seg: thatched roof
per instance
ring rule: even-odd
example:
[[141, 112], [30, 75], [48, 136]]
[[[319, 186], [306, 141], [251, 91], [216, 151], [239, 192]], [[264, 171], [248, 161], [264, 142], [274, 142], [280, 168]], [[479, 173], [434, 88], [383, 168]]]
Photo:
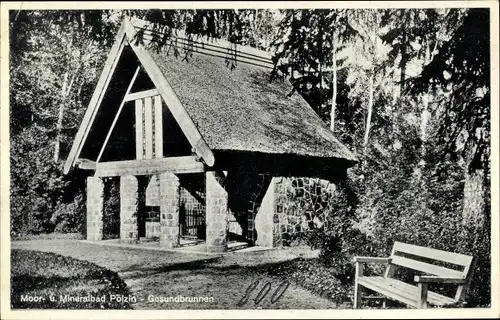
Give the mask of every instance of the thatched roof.
[[[171, 50], [164, 49], [159, 51], [149, 50], [152, 56], [207, 143], [212, 150], [246, 151], [273, 154], [287, 154], [344, 159], [354, 163], [356, 158], [334, 135], [302, 97], [296, 92], [289, 96], [292, 91], [292, 87], [288, 80], [276, 79], [270, 82], [270, 69], [247, 63], [248, 59], [235, 57], [236, 67], [231, 69], [226, 59], [196, 52], [186, 60], [183, 54], [175, 58]], [[238, 46], [238, 50], [249, 52], [244, 48]], [[260, 52], [262, 57], [266, 56], [266, 52]], [[251, 48], [251, 53], [258, 50]]]
[[[290, 95], [292, 87], [288, 80], [280, 79], [269, 80], [272, 63], [268, 53], [249, 47], [237, 46], [237, 54], [234, 58], [234, 46], [224, 41], [213, 42], [201, 39], [189, 40], [182, 36], [169, 39], [169, 45], [158, 51], [149, 47], [152, 33], [145, 32], [145, 44], [137, 44], [135, 38], [138, 28], [145, 26], [143, 22], [138, 24], [125, 20], [119, 31], [73, 144], [64, 168], [65, 172], [82, 159], [99, 162], [99, 151], [106, 147], [106, 133], [119, 113], [119, 102], [123, 99], [134, 72], [139, 65], [161, 95], [168, 108], [196, 153], [211, 167], [214, 163], [214, 153], [260, 154], [266, 156], [302, 157], [328, 160], [337, 159], [333, 163], [344, 168], [356, 163], [356, 157], [340, 142], [301, 96], [296, 92]], [[183, 50], [187, 46], [191, 51], [186, 60]], [[173, 48], [179, 49], [180, 55], [173, 55]], [[233, 51], [227, 49], [232, 46]]]

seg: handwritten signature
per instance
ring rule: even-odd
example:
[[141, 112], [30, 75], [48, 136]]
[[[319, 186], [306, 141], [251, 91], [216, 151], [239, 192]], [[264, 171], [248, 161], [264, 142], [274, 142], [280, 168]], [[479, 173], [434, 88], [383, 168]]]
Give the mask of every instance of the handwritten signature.
[[[284, 281], [277, 288], [272, 295], [270, 300], [273, 304], [277, 302], [282, 296], [288, 288], [290, 284], [288, 281]], [[257, 280], [251, 284], [246, 290], [244, 295], [241, 299], [237, 304], [237, 306], [242, 306], [246, 304], [250, 298], [251, 293], [259, 286], [260, 282], [261, 281]], [[255, 305], [259, 304], [267, 295], [271, 289], [271, 283], [267, 281], [255, 298], [254, 301]]]

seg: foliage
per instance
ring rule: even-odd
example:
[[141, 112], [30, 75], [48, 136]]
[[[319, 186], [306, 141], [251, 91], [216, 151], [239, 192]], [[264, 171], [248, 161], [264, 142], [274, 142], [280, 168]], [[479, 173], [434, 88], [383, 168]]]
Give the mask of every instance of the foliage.
[[119, 236], [120, 232], [120, 222], [119, 218], [120, 206], [120, 185], [119, 179], [114, 179], [110, 178], [105, 180], [104, 185], [103, 224], [103, 238], [111, 238]]
[[353, 285], [344, 283], [337, 279], [337, 275], [333, 269], [323, 265], [316, 259], [310, 259], [298, 258], [285, 263], [275, 264], [268, 266], [267, 273], [272, 276], [277, 276], [287, 280], [295, 282], [304, 288], [319, 295], [329, 299], [341, 305], [350, 300], [350, 295], [352, 297]]
[[[489, 13], [487, 9], [290, 10], [223, 10], [129, 10], [121, 12], [103, 11], [30, 11], [10, 12], [11, 82], [11, 219], [13, 232], [73, 231], [82, 228], [84, 175], [76, 170], [63, 178], [59, 163], [53, 162], [57, 141], [61, 141], [61, 151], [67, 149], [89, 99], [120, 17], [125, 14], [147, 20], [159, 46], [166, 45], [182, 29], [188, 37], [226, 38], [233, 43], [257, 47], [274, 53], [274, 70], [270, 74], [271, 81], [280, 73], [289, 77], [295, 88], [327, 124], [335, 118], [335, 135], [360, 157], [360, 164], [352, 169], [328, 200], [321, 199], [322, 209], [316, 209], [317, 199], [305, 199], [305, 209], [320, 220], [309, 237], [310, 246], [321, 249], [320, 259], [325, 269], [344, 285], [352, 281], [353, 270], [351, 258], [356, 255], [387, 256], [395, 240], [473, 255], [478, 259], [467, 306], [487, 306], [490, 302], [490, 193], [490, 96]], [[108, 197], [105, 215], [110, 234], [118, 228], [112, 212], [118, 208], [117, 197]], [[469, 231], [466, 217], [472, 212], [477, 218]], [[309, 287], [323, 283], [318, 275]], [[116, 195], [118, 188], [112, 187], [105, 192]], [[307, 262], [293, 267], [310, 268]], [[334, 104], [336, 117], [330, 117]]]
[[467, 162], [472, 160], [471, 165], [476, 168], [488, 167], [489, 155], [490, 111], [490, 86], [489, 13], [488, 9], [470, 9], [466, 13], [462, 23], [456, 29], [449, 40], [444, 43], [435, 57], [412, 82], [411, 93], [417, 93], [428, 89], [441, 90], [446, 93], [443, 98], [444, 102], [439, 112], [442, 113], [437, 134], [441, 138], [439, 142], [445, 145], [445, 152], [472, 152], [472, 156], [467, 154]]
[[84, 224], [83, 206], [84, 173], [74, 171], [63, 177], [58, 154], [66, 152], [72, 138], [76, 132], [100, 69], [104, 60], [105, 46], [114, 32], [108, 11], [33, 11], [23, 10], [18, 12], [12, 11], [10, 16], [11, 48], [10, 84], [11, 190], [11, 229], [13, 233], [37, 233], [54, 231], [82, 231]]
[[[282, 12], [283, 17], [280, 22], [278, 30], [271, 45], [274, 52], [273, 62], [275, 66], [271, 78], [276, 75], [278, 70], [289, 76], [294, 88], [299, 91], [321, 117], [328, 120], [328, 97], [333, 85], [324, 71], [330, 67], [334, 61], [332, 52], [334, 42], [347, 40], [355, 35], [356, 31], [346, 22], [348, 18], [345, 10], [336, 11], [332, 10], [316, 9], [318, 10], [286, 10]], [[340, 51], [343, 45], [339, 45], [335, 50]], [[338, 103], [346, 103], [340, 98]], [[339, 90], [347, 90], [342, 86]]]
[[[273, 25], [277, 23], [276, 15], [273, 11], [265, 9], [224, 9], [216, 10], [195, 9], [191, 10], [125, 10], [126, 15], [142, 19], [148, 22], [147, 28], [161, 35], [157, 40], [161, 44], [165, 45], [172, 35], [177, 35], [179, 30], [183, 30], [189, 35], [196, 37], [219, 38], [227, 38], [230, 42], [238, 44], [247, 45], [258, 48], [267, 49], [266, 43], [270, 41], [273, 30]], [[138, 40], [142, 40], [141, 35], [139, 35]]]
[[[488, 168], [489, 144], [489, 88], [488, 19], [487, 10], [406, 10], [356, 10], [344, 13], [346, 18], [335, 22], [336, 28], [356, 31], [338, 43], [347, 53], [338, 52], [337, 59], [346, 58], [341, 62], [340, 81], [340, 98], [346, 97], [345, 103], [337, 103], [340, 126], [335, 126], [337, 135], [353, 149], [361, 150], [363, 133], [371, 129], [369, 145], [361, 154], [361, 166], [351, 169], [351, 187], [359, 197], [354, 214], [348, 214], [344, 209], [353, 204], [339, 197], [330, 214], [333, 223], [326, 229], [316, 228], [311, 239], [312, 246], [321, 248], [321, 261], [333, 269], [339, 279], [353, 279], [351, 257], [355, 255], [387, 256], [395, 240], [474, 255], [478, 260], [477, 268], [484, 271], [474, 277], [468, 306], [484, 306], [489, 304], [489, 287], [479, 283], [489, 283], [489, 212], [483, 213], [485, 223], [470, 232], [465, 231], [463, 216], [464, 204], [464, 181], [468, 179], [466, 171], [472, 158], [482, 160], [473, 162], [476, 168]], [[330, 65], [332, 55], [310, 47], [317, 35], [324, 31], [317, 21], [323, 13], [307, 11], [287, 12], [276, 42], [277, 48], [276, 69], [289, 73], [297, 89], [327, 122], [329, 90], [317, 90], [324, 73], [307, 71], [318, 70], [318, 60]], [[374, 78], [373, 124], [366, 126], [369, 78], [374, 71], [379, 76]], [[431, 101], [430, 110], [432, 117], [422, 132], [423, 112], [419, 104], [424, 94]], [[484, 210], [489, 211], [489, 196], [484, 194]], [[489, 171], [484, 174], [484, 188], [488, 191]], [[473, 244], [465, 239], [477, 233]], [[480, 155], [475, 157], [468, 156], [467, 150]], [[310, 99], [314, 90], [319, 98]], [[386, 49], [386, 55], [380, 55]]]
[[[110, 301], [110, 295], [129, 296], [129, 290], [121, 278], [114, 272], [91, 263], [60, 255], [51, 253], [26, 250], [12, 250], [11, 255], [11, 307], [17, 309], [130, 309], [130, 302], [124, 302]], [[94, 297], [106, 297], [104, 302], [64, 302], [59, 298], [68, 295], [74, 297], [87, 297], [89, 294]], [[45, 297], [44, 301], [30, 302], [21, 300], [22, 295]], [[54, 297], [56, 301], [51, 301], [48, 297]]]

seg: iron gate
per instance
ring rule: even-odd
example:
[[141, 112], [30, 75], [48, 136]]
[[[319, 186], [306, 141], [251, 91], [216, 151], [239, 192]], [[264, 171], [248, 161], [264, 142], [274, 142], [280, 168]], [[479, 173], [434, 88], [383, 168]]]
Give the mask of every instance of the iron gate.
[[204, 179], [199, 179], [204, 177], [193, 176], [195, 177], [185, 178], [181, 180], [180, 195], [179, 219], [180, 235], [182, 238], [189, 239], [205, 239], [206, 226], [205, 217], [205, 192]]

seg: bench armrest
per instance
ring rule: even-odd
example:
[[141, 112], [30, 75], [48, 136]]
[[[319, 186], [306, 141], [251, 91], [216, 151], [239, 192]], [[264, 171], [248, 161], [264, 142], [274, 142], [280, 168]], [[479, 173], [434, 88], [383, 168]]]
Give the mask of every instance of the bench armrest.
[[391, 262], [391, 258], [372, 257], [368, 257], [356, 256], [358, 257], [354, 257], [353, 262], [366, 263], [372, 263], [370, 262], [377, 263], [382, 263], [387, 264]]
[[463, 278], [450, 277], [444, 278], [446, 277], [432, 276], [415, 276], [413, 280], [417, 283], [446, 283], [459, 284], [463, 284], [467, 283], [467, 280]]

